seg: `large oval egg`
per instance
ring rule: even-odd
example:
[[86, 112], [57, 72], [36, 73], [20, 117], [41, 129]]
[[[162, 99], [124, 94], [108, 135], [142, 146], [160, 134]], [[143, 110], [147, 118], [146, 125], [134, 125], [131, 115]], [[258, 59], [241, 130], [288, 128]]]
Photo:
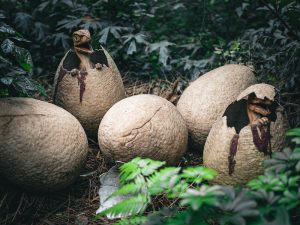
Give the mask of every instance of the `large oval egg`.
[[[267, 126], [258, 123], [250, 124], [247, 113], [247, 96], [254, 93], [258, 98], [263, 99], [267, 98], [273, 101], [275, 94], [275, 90], [273, 86], [265, 84], [257, 84], [249, 87], [238, 96], [237, 100], [228, 106], [223, 116], [215, 122], [208, 136], [204, 147], [203, 158], [203, 165], [219, 172], [214, 182], [218, 184], [227, 185], [241, 185], [245, 184], [252, 179], [263, 173], [264, 169], [263, 160], [270, 158], [270, 153], [282, 150], [285, 142], [285, 135], [288, 128], [287, 118], [281, 108], [273, 109], [270, 124], [270, 140]], [[265, 150], [261, 149], [262, 144], [267, 144]]]
[[94, 51], [94, 55], [91, 61], [98, 62], [101, 68], [97, 68], [93, 65], [94, 68], [87, 68], [86, 73], [75, 71], [74, 73], [74, 68], [78, 68], [80, 63], [73, 49], [68, 51], [62, 60], [57, 70], [55, 78], [53, 96], [53, 102], [57, 105], [65, 109], [75, 116], [80, 122], [88, 135], [96, 137], [100, 122], [104, 115], [112, 105], [125, 97], [125, 89], [118, 68], [113, 60], [106, 50], [104, 48]]
[[236, 99], [239, 94], [246, 88], [257, 82], [254, 74], [248, 66], [229, 64], [213, 70], [203, 75], [193, 82], [191, 84], [183, 93], [178, 102], [177, 108], [182, 115], [187, 125], [189, 132], [189, 140], [191, 147], [198, 148], [203, 145], [214, 122], [220, 117], [221, 117], [227, 106]]
[[99, 127], [98, 138], [101, 151], [109, 160], [126, 162], [136, 157], [150, 158], [156, 160], [165, 161], [170, 164], [174, 165], [179, 162], [186, 150], [188, 134], [184, 120], [174, 105], [165, 99], [155, 95], [143, 94], [129, 97], [122, 100], [114, 105], [105, 115]]
[[81, 125], [75, 117], [63, 109], [52, 104], [34, 99], [26, 98], [1, 98], [0, 103], [0, 174], [8, 180], [17, 185], [28, 190], [50, 192], [64, 188], [72, 183], [77, 177], [85, 164], [88, 151], [88, 143], [86, 135]]

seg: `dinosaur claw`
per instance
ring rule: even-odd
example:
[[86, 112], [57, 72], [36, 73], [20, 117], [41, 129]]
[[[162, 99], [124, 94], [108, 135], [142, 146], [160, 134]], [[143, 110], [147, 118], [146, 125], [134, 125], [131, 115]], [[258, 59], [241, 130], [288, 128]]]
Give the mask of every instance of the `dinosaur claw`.
[[95, 67], [97, 70], [101, 70], [103, 67], [103, 65], [99, 63], [97, 63], [96, 62]]
[[266, 117], [261, 117], [263, 118], [259, 118], [258, 121], [260, 123], [265, 126], [266, 125], [269, 123], [269, 119]]
[[72, 69], [70, 72], [71, 76], [73, 76], [73, 77], [78, 75], [79, 71], [78, 69]]

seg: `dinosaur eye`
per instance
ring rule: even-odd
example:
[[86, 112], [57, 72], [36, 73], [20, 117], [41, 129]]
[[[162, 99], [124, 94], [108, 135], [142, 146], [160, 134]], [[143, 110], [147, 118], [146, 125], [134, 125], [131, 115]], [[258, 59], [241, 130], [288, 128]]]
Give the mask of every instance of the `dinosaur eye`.
[[80, 38], [78, 35], [74, 35], [73, 38], [73, 40], [77, 42], [78, 40], [79, 42]]

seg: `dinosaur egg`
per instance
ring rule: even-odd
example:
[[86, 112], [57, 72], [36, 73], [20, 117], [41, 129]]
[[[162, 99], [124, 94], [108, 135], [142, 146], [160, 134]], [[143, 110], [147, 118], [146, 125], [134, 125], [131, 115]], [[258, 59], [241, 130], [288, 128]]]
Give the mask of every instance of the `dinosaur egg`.
[[[125, 92], [122, 80], [120, 74], [116, 65], [111, 57], [103, 47], [102, 49], [96, 50], [88, 57], [84, 54], [82, 59], [76, 55], [75, 51], [71, 50], [68, 51], [62, 60], [57, 70], [55, 78], [53, 96], [53, 102], [71, 113], [78, 119], [89, 136], [97, 136], [97, 133], [100, 122], [104, 115], [113, 104], [124, 98]], [[82, 63], [81, 61], [88, 65], [83, 70], [81, 67]], [[96, 69], [97, 63], [99, 67]]]
[[222, 116], [227, 106], [236, 99], [239, 94], [246, 88], [257, 82], [251, 69], [245, 66], [231, 64], [233, 65], [226, 65], [213, 70], [203, 75], [193, 82], [187, 87], [178, 101], [177, 108], [186, 122], [189, 132], [189, 142], [192, 148], [199, 148], [204, 145], [205, 141], [212, 126], [216, 119]]
[[63, 109], [52, 104], [34, 99], [26, 98], [1, 98], [0, 102], [0, 172], [1, 176], [27, 190], [36, 190], [45, 192], [58, 190], [63, 188], [72, 183], [77, 177], [85, 162], [88, 149], [88, 144], [86, 135], [81, 125], [75, 117]]
[[165, 161], [170, 164], [174, 164], [178, 163], [180, 159], [186, 151], [187, 144], [188, 132], [184, 120], [173, 104], [158, 96], [152, 95], [144, 94], [130, 97], [120, 101], [113, 106], [106, 114], [101, 122], [98, 134], [98, 138], [101, 150], [108, 159], [125, 162], [130, 160], [137, 156], [156, 160]]
[[285, 138], [285, 134], [288, 128], [288, 123], [282, 108], [273, 102], [269, 107], [270, 114], [268, 116], [270, 123], [264, 125], [258, 122], [249, 123], [249, 117], [247, 111], [247, 107], [249, 107], [249, 95], [255, 95], [257, 99], [274, 101], [275, 94], [275, 90], [273, 86], [265, 84], [257, 84], [249, 87], [239, 95], [236, 101], [229, 105], [221, 118], [219, 118], [213, 126], [209, 134], [204, 147], [203, 160], [204, 166], [214, 169], [219, 173], [214, 182], [216, 183], [230, 185], [241, 185], [263, 173], [263, 161], [270, 157], [271, 153], [280, 150], [284, 147]]

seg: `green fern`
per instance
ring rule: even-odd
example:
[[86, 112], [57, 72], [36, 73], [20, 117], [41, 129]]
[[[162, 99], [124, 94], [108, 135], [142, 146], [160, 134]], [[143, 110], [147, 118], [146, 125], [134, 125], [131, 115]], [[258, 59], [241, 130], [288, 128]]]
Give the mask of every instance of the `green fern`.
[[133, 215], [137, 215], [144, 212], [149, 201], [148, 196], [140, 194], [138, 195], [133, 197], [116, 204], [110, 208], [107, 209], [98, 214], [97, 214], [96, 218], [100, 218], [102, 216], [107, 215], [115, 217], [127, 217]]
[[138, 193], [140, 191], [140, 187], [138, 186], [134, 183], [129, 183], [124, 185], [116, 191], [109, 197], [111, 197], [119, 195], [123, 195], [134, 194]]
[[[170, 167], [159, 169], [166, 163], [147, 159], [136, 158], [124, 164], [120, 167], [120, 173], [121, 187], [110, 196], [111, 197], [119, 195], [132, 195], [132, 197], [109, 208], [97, 215], [97, 218], [104, 215], [123, 217], [126, 217], [143, 213], [148, 205], [151, 201], [151, 196], [155, 196], [162, 193], [166, 193], [168, 198], [176, 198], [182, 195], [189, 187], [189, 182], [194, 182], [198, 183], [206, 179], [212, 179], [216, 174], [213, 170], [202, 167], [189, 168], [184, 170], [183, 174], [180, 174], [181, 168], [179, 167]], [[131, 218], [127, 220], [123, 222], [130, 222]]]
[[212, 180], [217, 174], [217, 172], [209, 168], [201, 167], [203, 166], [200, 166], [196, 167], [190, 167], [186, 169], [184, 169], [181, 175], [181, 177], [185, 179], [188, 182], [199, 184], [205, 180]]
[[142, 159], [138, 157], [129, 162], [124, 164], [120, 167], [121, 172], [120, 176], [120, 180], [123, 184], [129, 181], [133, 180], [139, 176], [139, 175], [148, 176], [152, 174], [159, 168], [165, 164], [165, 162], [156, 161], [149, 159]]
[[[182, 171], [180, 167], [171, 167], [161, 168], [164, 163], [146, 159], [137, 158], [121, 166], [121, 178], [123, 181], [120, 188], [112, 195], [127, 195], [131, 193], [132, 197], [102, 212], [99, 216], [108, 215], [127, 217], [131, 217], [119, 221], [116, 225], [138, 225], [142, 224], [153, 225], [177, 225], [186, 224], [193, 225], [198, 224], [247, 224], [266, 224], [267, 219], [274, 218], [269, 224], [282, 224], [291, 225], [288, 211], [300, 205], [300, 178], [299, 174], [300, 168], [300, 130], [296, 129], [289, 132], [289, 135], [293, 137], [294, 149], [286, 149], [282, 152], [274, 153], [272, 159], [267, 161], [268, 168], [265, 170], [265, 174], [256, 178], [248, 183], [248, 188], [241, 187], [237, 188], [229, 186], [211, 186], [201, 183], [206, 180], [211, 180], [216, 176], [216, 172], [208, 168], [199, 166], [186, 168]], [[152, 197], [163, 193], [168, 198], [178, 198], [177, 206], [171, 208], [166, 210], [162, 209], [155, 213], [150, 213], [147, 217], [139, 216], [134, 216], [143, 214]], [[182, 206], [184, 211], [179, 210]]]
[[113, 224], [115, 225], [137, 225], [144, 224], [147, 220], [148, 219], [144, 216], [138, 216], [130, 218], [125, 218], [120, 220], [116, 223]]
[[160, 194], [165, 191], [166, 191], [171, 187], [172, 187], [179, 182], [180, 177], [178, 175], [180, 168], [173, 167], [170, 167], [162, 169], [161, 170], [155, 173], [147, 179], [147, 181], [148, 189], [151, 194], [152, 195], [156, 195]]

